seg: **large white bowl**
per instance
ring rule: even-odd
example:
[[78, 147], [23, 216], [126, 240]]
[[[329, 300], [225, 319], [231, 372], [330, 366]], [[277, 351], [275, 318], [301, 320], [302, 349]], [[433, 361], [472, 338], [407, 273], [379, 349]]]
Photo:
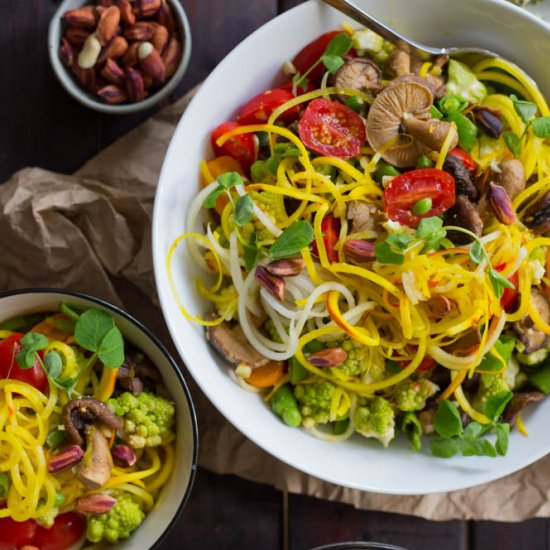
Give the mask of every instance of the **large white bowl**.
[[[198, 188], [200, 159], [212, 157], [208, 135], [216, 126], [232, 117], [236, 110], [253, 95], [283, 80], [280, 70], [281, 64], [295, 55], [300, 48], [323, 32], [342, 24], [343, 16], [319, 2], [312, 0], [274, 19], [253, 34], [228, 55], [205, 82], [180, 121], [165, 159], [156, 196], [153, 224], [153, 246], [156, 281], [163, 311], [173, 338], [192, 375], [211, 401], [236, 428], [268, 452], [285, 462], [312, 475], [341, 485], [384, 493], [419, 494], [455, 490], [493, 480], [526, 466], [550, 451], [550, 439], [547, 435], [550, 401], [541, 403], [526, 420], [530, 435], [527, 439], [515, 432], [511, 435], [510, 448], [506, 457], [496, 459], [459, 457], [448, 460], [435, 458], [426, 452], [412, 453], [406, 441], [395, 441], [388, 450], [359, 436], [342, 443], [330, 443], [318, 440], [301, 430], [287, 427], [275, 417], [258, 396], [245, 392], [230, 379], [227, 368], [206, 342], [202, 328], [187, 321], [180, 312], [169, 286], [166, 268], [166, 256], [171, 243], [183, 232], [186, 214]], [[478, 45], [498, 52], [521, 66], [537, 80], [545, 93], [550, 96], [550, 73], [546, 70], [550, 56], [550, 28], [531, 15], [511, 5], [492, 0], [387, 0], [364, 0], [360, 3], [383, 20], [412, 37], [431, 45]], [[196, 293], [194, 279], [197, 274], [184, 249], [174, 262], [174, 275], [182, 300], [191, 311], [204, 313], [206, 306]]]
[[105, 548], [111, 550], [149, 550], [160, 543], [176, 523], [190, 494], [196, 472], [198, 455], [198, 434], [197, 421], [189, 390], [176, 364], [163, 346], [149, 330], [128, 314], [116, 307], [102, 300], [84, 294], [51, 289], [25, 289], [11, 292], [0, 292], [0, 322], [21, 315], [58, 311], [61, 302], [67, 302], [80, 307], [102, 309], [111, 314], [126, 340], [144, 353], [158, 369], [176, 407], [176, 417], [177, 435], [175, 443], [175, 466], [174, 471], [162, 491], [158, 504], [147, 516], [136, 532], [128, 540], [115, 544], [106, 544]]

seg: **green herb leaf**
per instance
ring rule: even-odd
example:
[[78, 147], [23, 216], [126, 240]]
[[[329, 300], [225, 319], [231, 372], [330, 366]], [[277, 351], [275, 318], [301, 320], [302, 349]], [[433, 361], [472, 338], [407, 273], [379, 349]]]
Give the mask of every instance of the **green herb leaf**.
[[0, 330], [12, 331], [19, 332], [25, 332], [30, 329], [41, 321], [45, 317], [42, 315], [24, 315], [15, 317], [0, 323]]
[[465, 434], [459, 441], [459, 445], [463, 455], [466, 456], [485, 456], [496, 457], [497, 453], [491, 442], [486, 439], [479, 439]]
[[502, 136], [505, 143], [508, 148], [517, 159], [521, 153], [522, 141], [515, 133], [511, 132], [503, 132]]
[[44, 365], [48, 376], [54, 379], [58, 379], [63, 369], [63, 363], [61, 358], [58, 352], [54, 351], [50, 351], [45, 355], [44, 360]]
[[507, 423], [499, 423], [495, 425], [495, 429], [497, 437], [497, 440], [495, 446], [497, 453], [502, 456], [506, 455], [508, 448], [509, 437], [510, 425]]
[[392, 248], [402, 251], [406, 249], [411, 242], [416, 239], [412, 236], [403, 232], [396, 232], [388, 235], [388, 236], [384, 241], [389, 244]]
[[450, 458], [456, 455], [459, 451], [459, 446], [456, 440], [452, 439], [434, 439], [430, 441], [431, 450], [433, 455], [442, 458]]
[[5, 472], [0, 472], [0, 500], [5, 499], [7, 496], [9, 489], [9, 478], [7, 473]]
[[33, 367], [35, 363], [37, 351], [44, 349], [48, 346], [49, 342], [48, 338], [41, 334], [31, 332], [23, 336], [21, 340], [22, 347], [20, 352], [16, 356], [16, 360], [20, 368], [25, 370]]
[[550, 138], [550, 117], [541, 117], [534, 119], [531, 123], [532, 128], [535, 135], [540, 138]]
[[460, 413], [455, 405], [450, 400], [442, 400], [439, 404], [434, 417], [434, 427], [436, 431], [442, 438], [447, 439], [462, 433], [463, 429]]
[[253, 269], [256, 264], [257, 263], [260, 251], [257, 245], [258, 236], [255, 231], [251, 236], [248, 244], [244, 247], [244, 251], [243, 255], [246, 269], [249, 273]]
[[210, 192], [204, 200], [202, 204], [203, 207], [208, 209], [216, 207], [215, 206], [218, 198], [224, 191], [224, 189], [218, 186]]
[[297, 253], [302, 249], [308, 246], [312, 241], [314, 237], [314, 230], [310, 223], [304, 220], [300, 220], [287, 227], [277, 239], [270, 249], [269, 254], [272, 259], [278, 259], [288, 257]]
[[329, 55], [324, 54], [322, 58], [323, 63], [327, 69], [332, 74], [336, 73], [340, 67], [344, 65], [344, 61], [341, 56]]
[[92, 352], [98, 352], [103, 340], [115, 325], [114, 319], [105, 311], [96, 309], [89, 309], [80, 316], [75, 328], [75, 337], [76, 343], [85, 349]]
[[472, 245], [470, 249], [470, 257], [475, 264], [479, 264], [483, 261], [484, 255], [484, 251], [482, 243], [476, 240]]
[[402, 265], [404, 262], [404, 255], [400, 252], [395, 252], [388, 243], [386, 240], [382, 242], [376, 243], [374, 249], [376, 260], [381, 263], [390, 264]]
[[502, 359], [501, 360], [494, 354], [490, 350], [483, 358], [477, 369], [481, 372], [494, 371], [501, 371], [507, 364], [515, 347], [516, 342], [514, 338], [503, 335], [498, 339], [493, 348]]
[[483, 426], [479, 423], [474, 421], [467, 424], [467, 425], [464, 429], [464, 435], [465, 435], [476, 438], [480, 436], [483, 430]]
[[513, 93], [510, 97], [513, 103], [515, 111], [519, 115], [523, 122], [527, 123], [531, 119], [535, 116], [537, 111], [537, 107], [534, 103], [522, 100], [519, 100]]
[[124, 360], [124, 341], [120, 330], [114, 325], [109, 332], [105, 336], [102, 340], [97, 352], [99, 358], [104, 365], [111, 368], [119, 368], [122, 364]]
[[500, 299], [504, 293], [504, 289], [507, 288], [513, 289], [515, 288], [514, 284], [507, 279], [499, 273], [493, 269], [488, 271], [488, 276], [493, 288], [496, 297]]
[[235, 222], [238, 227], [241, 227], [245, 225], [250, 222], [253, 216], [254, 208], [254, 203], [252, 199], [249, 195], [245, 195], [240, 197], [236, 204], [235, 215]]
[[218, 176], [217, 181], [220, 187], [226, 190], [228, 190], [235, 186], [240, 185], [244, 185], [244, 181], [241, 175], [237, 172], [233, 171], [234, 172], [227, 172]]
[[268, 172], [274, 175], [278, 174], [277, 173], [277, 171], [280, 161], [280, 157], [277, 155], [273, 155], [275, 156], [270, 156], [266, 161], [266, 167]]
[[443, 223], [441, 219], [437, 217], [430, 217], [421, 219], [416, 231], [416, 237], [425, 240], [426, 244], [425, 249], [426, 251], [432, 249], [436, 250], [442, 245], [447, 233], [445, 229], [442, 229]]
[[352, 45], [352, 39], [348, 33], [342, 32], [333, 37], [328, 44], [326, 48], [324, 53], [325, 55], [342, 56], [346, 55], [350, 49]]
[[475, 142], [478, 131], [477, 126], [466, 116], [459, 112], [452, 112], [447, 115], [447, 120], [456, 123], [458, 134], [458, 143], [459, 147], [470, 152]]
[[501, 391], [489, 397], [485, 402], [483, 406], [483, 411], [486, 416], [491, 420], [495, 420], [501, 415], [509, 401], [512, 399], [513, 395], [512, 391]]

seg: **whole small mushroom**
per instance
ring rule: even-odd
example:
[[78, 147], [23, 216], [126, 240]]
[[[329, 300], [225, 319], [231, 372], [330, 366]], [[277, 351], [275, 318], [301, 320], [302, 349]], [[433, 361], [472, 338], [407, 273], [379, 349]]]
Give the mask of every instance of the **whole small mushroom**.
[[[355, 58], [346, 61], [342, 67], [337, 71], [334, 81], [334, 86], [337, 88], [357, 90], [366, 93], [378, 91], [381, 87], [380, 79], [381, 75], [381, 71], [375, 63], [368, 59], [360, 58]], [[340, 99], [344, 101], [348, 98], [344, 96]]]

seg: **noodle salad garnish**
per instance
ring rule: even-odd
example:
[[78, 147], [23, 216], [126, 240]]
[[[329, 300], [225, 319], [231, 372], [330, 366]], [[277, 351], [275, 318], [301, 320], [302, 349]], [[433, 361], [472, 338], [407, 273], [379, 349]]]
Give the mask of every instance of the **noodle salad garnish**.
[[150, 360], [125, 340], [111, 315], [103, 310], [82, 308], [63, 303], [59, 313], [18, 317], [0, 323], [0, 546], [51, 548], [65, 549], [90, 543], [114, 543], [129, 537], [155, 505], [174, 467], [175, 407], [168, 397], [160, 374]]
[[[219, 125], [211, 134], [214, 159], [200, 163], [202, 187], [187, 213], [186, 232], [173, 243], [167, 258], [168, 276], [181, 311], [188, 319], [205, 326], [208, 341], [231, 366], [230, 374], [246, 390], [259, 393], [283, 422], [329, 441], [343, 441], [356, 433], [387, 446], [400, 431], [407, 435], [414, 451], [420, 450], [426, 434], [434, 456], [505, 455], [512, 426], [528, 435], [521, 413], [528, 402], [541, 400], [550, 390], [550, 253], [550, 144], [550, 118], [547, 103], [533, 82], [517, 67], [501, 59], [436, 57], [426, 62], [395, 48], [367, 29], [331, 31], [304, 47], [283, 69], [292, 78], [280, 87], [260, 93], [242, 106], [234, 120]], [[199, 292], [209, 304], [202, 314], [192, 314], [179, 298], [171, 270], [179, 244], [185, 242], [192, 260], [208, 274], [196, 281]]]

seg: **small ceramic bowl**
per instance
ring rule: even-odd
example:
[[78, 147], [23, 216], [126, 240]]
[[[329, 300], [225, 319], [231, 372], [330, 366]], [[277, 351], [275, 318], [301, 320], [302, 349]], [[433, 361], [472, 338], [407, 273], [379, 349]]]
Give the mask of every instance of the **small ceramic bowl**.
[[196, 472], [198, 451], [198, 436], [197, 421], [189, 390], [175, 362], [163, 346], [149, 330], [135, 319], [120, 309], [102, 300], [84, 294], [52, 289], [25, 289], [10, 292], [0, 293], [0, 323], [17, 316], [29, 314], [58, 311], [61, 302], [67, 302], [80, 307], [102, 309], [111, 314], [126, 340], [134, 345], [152, 361], [159, 371], [171, 398], [175, 404], [177, 429], [175, 444], [176, 455], [174, 471], [164, 487], [156, 506], [147, 516], [136, 532], [128, 539], [117, 544], [104, 546], [110, 550], [144, 550], [152, 548], [164, 538], [177, 521], [189, 496]]
[[62, 15], [69, 10], [78, 8], [91, 3], [90, 0], [64, 0], [59, 6], [49, 25], [48, 44], [50, 62], [55, 73], [65, 90], [78, 101], [89, 108], [105, 113], [114, 114], [128, 114], [150, 109], [171, 93], [180, 82], [187, 68], [191, 52], [191, 30], [186, 14], [178, 0], [166, 0], [170, 6], [175, 20], [182, 47], [182, 52], [180, 62], [175, 72], [162, 87], [141, 101], [133, 103], [114, 104], [107, 104], [83, 88], [78, 82], [70, 70], [60, 60], [59, 51], [64, 25], [62, 21]]

